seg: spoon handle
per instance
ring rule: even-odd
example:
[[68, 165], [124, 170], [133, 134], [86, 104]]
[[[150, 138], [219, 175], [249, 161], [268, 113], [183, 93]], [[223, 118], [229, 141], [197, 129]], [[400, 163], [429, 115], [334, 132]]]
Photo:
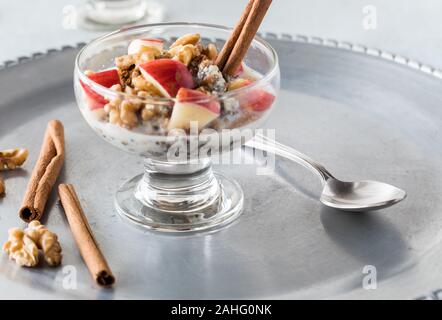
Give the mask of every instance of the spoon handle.
[[319, 176], [323, 184], [330, 178], [334, 178], [332, 174], [324, 167], [320, 164], [306, 155], [288, 146], [286, 146], [274, 140], [268, 138], [260, 134], [256, 134], [254, 138], [246, 142], [245, 146], [258, 149], [275, 154], [293, 161], [303, 166]]

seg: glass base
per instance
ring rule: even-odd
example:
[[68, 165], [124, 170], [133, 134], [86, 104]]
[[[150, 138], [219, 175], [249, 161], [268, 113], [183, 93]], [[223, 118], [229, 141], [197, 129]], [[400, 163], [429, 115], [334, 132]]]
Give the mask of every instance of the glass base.
[[151, 0], [147, 1], [143, 0], [139, 1], [122, 0], [110, 1], [104, 1], [96, 0], [83, 3], [77, 7], [79, 24], [83, 29], [95, 31], [108, 31], [130, 26], [163, 22], [165, 14], [165, 9], [162, 4]]
[[[185, 233], [201, 231], [216, 230], [229, 224], [239, 217], [243, 210], [243, 191], [236, 181], [229, 179], [218, 173], [213, 173], [210, 167], [204, 173], [191, 177], [184, 177], [170, 189], [164, 188], [164, 184], [159, 189], [149, 174], [141, 174], [125, 182], [118, 190], [115, 197], [116, 209], [121, 216], [138, 225], [145, 228], [158, 231], [176, 233]], [[202, 176], [210, 176], [209, 180], [199, 181]], [[191, 187], [183, 187], [184, 181], [189, 182]], [[180, 176], [175, 175], [166, 179], [170, 181]]]

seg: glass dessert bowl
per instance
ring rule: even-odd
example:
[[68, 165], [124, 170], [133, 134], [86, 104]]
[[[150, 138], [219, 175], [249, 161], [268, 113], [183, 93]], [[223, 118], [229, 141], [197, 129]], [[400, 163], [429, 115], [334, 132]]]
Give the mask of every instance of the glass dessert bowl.
[[216, 25], [184, 23], [168, 23], [140, 26], [116, 31], [91, 42], [80, 51], [76, 59], [74, 75], [74, 85], [78, 105], [83, 116], [92, 129], [105, 140], [123, 150], [145, 158], [144, 172], [128, 180], [116, 191], [115, 204], [119, 214], [144, 227], [161, 231], [178, 232], [190, 232], [217, 228], [226, 225], [238, 217], [243, 209], [243, 193], [240, 187], [234, 180], [212, 171], [211, 159], [239, 147], [254, 136], [254, 132], [265, 120], [273, 108], [279, 89], [280, 74], [276, 52], [268, 43], [256, 36], [236, 73], [231, 76], [224, 76], [215, 64], [217, 54], [231, 33], [230, 29]]

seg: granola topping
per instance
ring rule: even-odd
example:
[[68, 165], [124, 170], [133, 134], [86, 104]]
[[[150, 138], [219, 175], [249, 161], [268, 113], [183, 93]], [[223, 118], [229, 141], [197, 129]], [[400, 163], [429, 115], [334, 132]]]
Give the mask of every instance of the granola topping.
[[[87, 76], [99, 84], [111, 89], [116, 94], [104, 97], [82, 84], [90, 111], [96, 120], [137, 132], [153, 135], [166, 135], [170, 130], [178, 128], [187, 130], [190, 122], [197, 121], [200, 129], [207, 127], [216, 129], [231, 128], [237, 124], [244, 125], [254, 120], [273, 103], [274, 95], [266, 89], [254, 89], [237, 96], [221, 97], [225, 92], [234, 90], [247, 86], [257, 79], [255, 73], [246, 71], [244, 64], [236, 75], [226, 78], [215, 63], [218, 53], [215, 43], [202, 44], [200, 34], [187, 34], [177, 39], [167, 49], [163, 40], [155, 39], [135, 39], [129, 45], [127, 54], [115, 58], [115, 68], [96, 72], [88, 71]], [[157, 98], [165, 98], [170, 99], [168, 103], [162, 102], [155, 103]]]

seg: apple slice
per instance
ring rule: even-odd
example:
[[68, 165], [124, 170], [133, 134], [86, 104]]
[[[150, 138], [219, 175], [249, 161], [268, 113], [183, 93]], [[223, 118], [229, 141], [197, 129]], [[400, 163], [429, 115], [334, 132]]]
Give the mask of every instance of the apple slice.
[[228, 83], [227, 90], [230, 91], [235, 90], [249, 85], [253, 82], [252, 81], [248, 79], [238, 78]]
[[176, 100], [168, 126], [168, 129], [171, 130], [175, 128], [186, 129], [190, 129], [190, 122], [194, 121], [198, 123], [198, 130], [204, 127], [212, 121], [219, 117], [221, 108], [219, 102], [216, 98], [209, 96], [202, 92], [185, 88], [181, 88], [178, 92]]
[[152, 47], [161, 51], [163, 50], [164, 41], [159, 39], [151, 39], [148, 38], [144, 39], [136, 39], [131, 41], [128, 47], [128, 54], [134, 54], [142, 52], [147, 50]]
[[139, 68], [144, 78], [158, 89], [163, 96], [168, 98], [175, 97], [180, 88], [194, 88], [194, 83], [193, 78], [190, 72], [184, 64], [178, 61], [170, 59], [158, 59], [156, 60], [150, 61], [140, 65]]
[[234, 77], [238, 77], [244, 72], [243, 61], [234, 73], [233, 76]]
[[260, 89], [251, 89], [238, 96], [238, 100], [241, 107], [254, 110], [260, 112], [267, 110], [273, 103], [275, 99], [274, 95], [264, 90]]
[[[118, 72], [116, 69], [110, 69], [104, 71], [93, 73], [88, 74], [88, 78], [101, 85], [109, 89], [112, 85], [120, 84], [120, 80]], [[90, 87], [84, 83], [80, 79], [80, 83], [83, 88], [85, 92], [89, 108], [93, 110], [105, 107], [104, 106], [108, 102], [103, 96], [96, 92]]]

